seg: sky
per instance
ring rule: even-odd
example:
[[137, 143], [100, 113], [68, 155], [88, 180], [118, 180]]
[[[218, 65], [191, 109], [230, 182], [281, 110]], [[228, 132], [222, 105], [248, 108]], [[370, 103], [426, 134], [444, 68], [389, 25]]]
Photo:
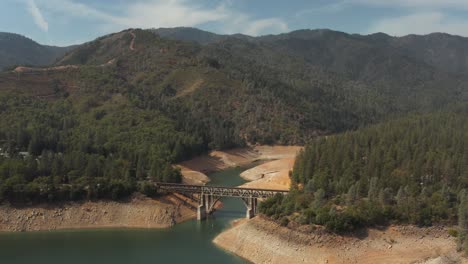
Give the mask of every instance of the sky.
[[411, 34], [426, 34], [434, 32], [444, 32], [456, 35], [468, 36], [468, 0], [257, 0], [80, 0], [0, 0], [0, 32], [12, 32], [26, 36], [42, 44], [62, 46], [86, 42], [106, 34], [129, 28], [151, 28], [184, 26], [197, 28], [221, 34], [243, 33], [254, 36], [283, 33], [299, 29], [309, 29], [326, 28], [350, 33], [367, 34], [383, 32], [393, 36], [399, 36]]

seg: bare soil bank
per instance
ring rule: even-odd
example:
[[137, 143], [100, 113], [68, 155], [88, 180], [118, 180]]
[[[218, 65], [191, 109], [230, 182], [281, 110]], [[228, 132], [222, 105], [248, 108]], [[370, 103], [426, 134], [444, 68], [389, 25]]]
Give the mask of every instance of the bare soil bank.
[[[22, 207], [0, 206], [0, 231], [31, 231], [65, 229], [98, 228], [163, 228], [196, 217], [195, 205], [185, 197], [177, 195], [170, 195], [157, 200], [139, 196], [133, 197], [130, 201], [121, 203], [110, 201], [106, 201], [75, 203], [67, 203], [56, 205], [43, 205], [28, 207]], [[183, 176], [183, 182], [191, 184], [206, 184], [210, 180], [205, 174], [225, 169], [230, 167], [243, 166], [258, 160], [268, 160], [294, 157], [301, 147], [265, 146], [255, 146], [257, 147], [230, 150], [226, 151], [214, 151], [208, 155], [196, 158], [178, 165], [181, 169]]]
[[[207, 155], [201, 156], [185, 162], [183, 162], [178, 165], [181, 169], [183, 177], [183, 182], [191, 184], [204, 184], [210, 181], [206, 174], [226, 169], [232, 167], [244, 166], [252, 163], [256, 161], [275, 160], [288, 159], [293, 160], [301, 147], [297, 146], [255, 146], [248, 148], [241, 148], [223, 151], [213, 151]], [[263, 174], [259, 171], [259, 175]], [[287, 168], [290, 165], [286, 165]]]
[[[362, 234], [358, 237], [347, 237], [330, 234], [322, 230], [312, 231], [310, 227], [296, 227], [295, 229], [283, 227], [263, 217], [257, 217], [251, 220], [240, 220], [233, 223], [233, 227], [217, 236], [213, 242], [219, 246], [254, 263], [307, 263], [311, 264], [322, 263], [361, 263], [365, 264], [390, 263], [445, 264], [463, 263], [467, 264], [468, 260], [456, 252], [456, 239], [449, 236], [446, 228], [419, 228], [411, 226], [392, 226], [385, 230], [369, 229], [366, 234]], [[243, 178], [250, 181], [241, 187], [276, 189], [289, 189], [290, 185], [289, 173], [293, 167], [296, 154], [300, 148], [291, 148], [282, 150], [282, 156], [270, 156], [274, 161], [267, 162], [246, 171], [241, 174]], [[227, 160], [232, 160], [228, 155]]]
[[289, 173], [293, 168], [295, 160], [295, 156], [291, 158], [285, 158], [273, 161], [268, 162], [248, 170], [240, 174], [240, 176], [249, 181], [251, 181], [241, 186], [243, 187], [252, 188], [274, 189], [279, 190], [289, 190], [291, 182], [289, 175]]
[[189, 219], [193, 218], [195, 214], [190, 203], [185, 201], [182, 197], [171, 195], [159, 200], [156, 200], [135, 195], [130, 201], [121, 203], [112, 201], [84, 202], [85, 203], [67, 203], [56, 205], [43, 205], [31, 207], [19, 208], [8, 206], [0, 206], [0, 231], [33, 231], [46, 230], [100, 228], [164, 228]]
[[366, 264], [387, 263], [468, 263], [468, 260], [456, 252], [456, 240], [448, 235], [447, 230], [443, 228], [419, 228], [411, 226], [392, 226], [385, 230], [370, 229], [367, 234], [363, 234], [360, 238], [339, 236], [327, 233], [323, 231], [298, 230], [282, 227], [271, 221], [259, 217], [249, 220], [240, 220], [234, 224], [232, 228], [219, 235], [214, 241], [217, 245], [242, 257], [254, 263], [308, 263], [312, 264], [321, 263], [362, 263]]

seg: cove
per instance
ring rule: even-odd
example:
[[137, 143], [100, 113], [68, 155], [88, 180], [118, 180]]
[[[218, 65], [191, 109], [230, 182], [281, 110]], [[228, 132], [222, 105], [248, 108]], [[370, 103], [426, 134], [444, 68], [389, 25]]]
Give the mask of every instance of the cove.
[[[215, 264], [224, 263], [228, 264], [247, 263], [246, 261], [215, 246], [211, 240], [229, 226], [232, 220], [245, 217], [245, 207], [240, 199], [232, 198], [222, 198], [223, 207], [204, 221], [191, 220], [167, 229], [111, 229], [89, 230], [55, 231], [47, 231], [23, 233], [12, 233], [0, 234], [0, 263], [11, 264], [43, 263], [52, 264], [66, 263], [71, 264], [96, 263], [128, 264], [135, 263], [194, 263]], [[233, 168], [208, 175], [211, 179], [210, 185], [237, 186], [246, 182], [238, 175], [246, 168]]]

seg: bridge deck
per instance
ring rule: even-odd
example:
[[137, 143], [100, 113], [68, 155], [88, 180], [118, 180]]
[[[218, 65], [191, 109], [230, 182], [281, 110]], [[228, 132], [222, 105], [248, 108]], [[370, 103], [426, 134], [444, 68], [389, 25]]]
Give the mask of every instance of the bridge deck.
[[245, 188], [234, 187], [214, 186], [190, 185], [183, 184], [161, 183], [156, 183], [157, 188], [166, 191], [171, 192], [188, 193], [203, 194], [207, 194], [220, 197], [229, 197], [252, 198], [266, 198], [271, 197], [279, 193], [282, 194], [286, 194], [290, 191], [265, 189]]

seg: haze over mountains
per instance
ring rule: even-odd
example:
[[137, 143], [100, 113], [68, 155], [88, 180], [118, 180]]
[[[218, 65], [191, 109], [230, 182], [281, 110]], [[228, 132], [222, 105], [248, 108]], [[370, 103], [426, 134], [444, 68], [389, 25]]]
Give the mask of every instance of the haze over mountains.
[[74, 47], [60, 47], [41, 45], [30, 39], [17, 34], [0, 32], [0, 70], [6, 67], [10, 67], [16, 65], [33, 65], [37, 66], [42, 65], [48, 65], [54, 63], [56, 59], [64, 55], [69, 50]]

